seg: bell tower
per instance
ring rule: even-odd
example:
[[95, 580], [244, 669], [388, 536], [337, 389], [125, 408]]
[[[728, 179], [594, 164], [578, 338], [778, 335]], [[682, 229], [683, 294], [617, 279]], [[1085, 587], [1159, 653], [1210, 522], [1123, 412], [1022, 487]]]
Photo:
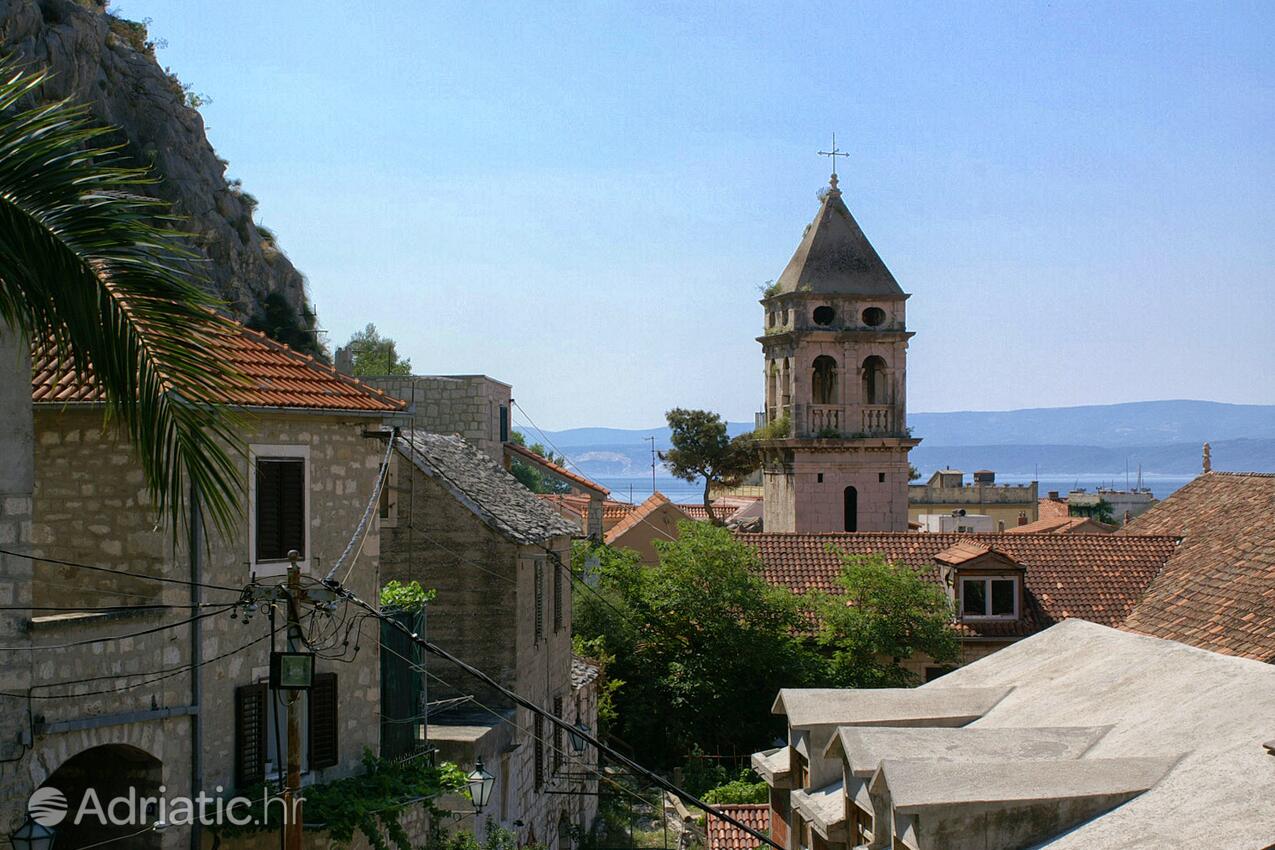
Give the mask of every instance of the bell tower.
[[906, 354], [911, 332], [906, 329], [907, 298], [843, 202], [835, 169], [816, 215], [784, 271], [760, 300], [764, 310], [764, 335], [758, 338], [764, 353], [766, 438], [762, 441], [765, 532], [907, 531], [908, 451], [921, 441], [912, 438], [906, 424]]

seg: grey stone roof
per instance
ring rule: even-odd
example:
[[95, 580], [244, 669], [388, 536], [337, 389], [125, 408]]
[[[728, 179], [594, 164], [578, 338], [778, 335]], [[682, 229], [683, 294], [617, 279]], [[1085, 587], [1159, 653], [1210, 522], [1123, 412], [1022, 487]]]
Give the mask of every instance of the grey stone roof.
[[426, 475], [436, 480], [488, 526], [513, 542], [524, 544], [545, 543], [554, 537], [577, 534], [579, 530], [533, 494], [490, 457], [458, 436], [435, 434], [417, 430], [400, 432], [397, 450]]
[[893, 300], [907, 297], [859, 226], [842, 200], [840, 191], [833, 186], [825, 197], [814, 220], [807, 229], [795, 253], [777, 281], [777, 292], [784, 293], [800, 291], [813, 293], [846, 295]]
[[596, 680], [600, 673], [599, 667], [577, 656], [573, 656], [571, 667], [571, 684], [573, 689], [578, 689], [586, 686]]

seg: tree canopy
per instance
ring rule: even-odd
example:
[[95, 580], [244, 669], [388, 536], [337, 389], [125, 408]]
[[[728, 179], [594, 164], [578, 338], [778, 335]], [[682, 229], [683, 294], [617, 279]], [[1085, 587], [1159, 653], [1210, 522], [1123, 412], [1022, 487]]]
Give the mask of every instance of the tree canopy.
[[357, 376], [383, 376], [387, 375], [404, 376], [413, 374], [410, 359], [400, 358], [397, 352], [396, 342], [392, 339], [381, 335], [374, 324], [370, 323], [362, 330], [354, 333], [344, 348], [350, 352], [352, 365], [352, 373]]
[[769, 711], [777, 691], [785, 687], [882, 687], [915, 684], [917, 679], [901, 663], [922, 654], [943, 665], [955, 661], [960, 651], [945, 591], [909, 567], [890, 563], [881, 557], [845, 557], [838, 593], [795, 594], [767, 582], [757, 553], [725, 528], [689, 521], [679, 526], [679, 539], [655, 543], [660, 558], [658, 566], [643, 567], [634, 552], [578, 543], [573, 565], [593, 589], [575, 593], [575, 636], [607, 652], [615, 716], [606, 730], [666, 768], [683, 763], [696, 752], [738, 756], [768, 745], [783, 727]]
[[671, 449], [660, 453], [660, 458], [674, 476], [692, 483], [702, 479], [704, 483], [703, 502], [710, 521], [715, 524], [721, 524], [711, 505], [710, 493], [713, 486], [734, 486], [739, 484], [759, 466], [760, 459], [750, 435], [740, 435], [733, 439], [729, 437], [726, 423], [718, 414], [707, 411], [676, 408], [667, 412], [666, 416], [671, 432]]

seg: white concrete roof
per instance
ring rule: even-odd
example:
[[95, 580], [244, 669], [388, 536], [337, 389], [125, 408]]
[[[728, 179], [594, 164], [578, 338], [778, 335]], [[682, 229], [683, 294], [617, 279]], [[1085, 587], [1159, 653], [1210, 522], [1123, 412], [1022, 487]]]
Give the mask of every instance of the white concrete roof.
[[1150, 789], [1176, 762], [1171, 756], [1146, 758], [1092, 759], [987, 763], [938, 762], [911, 760], [882, 762], [873, 783], [884, 782], [888, 788], [892, 805], [896, 811], [911, 812], [930, 807], [944, 807], [968, 803], [1044, 801], [1138, 793]]
[[778, 782], [788, 779], [791, 772], [791, 757], [792, 749], [789, 745], [777, 748], [753, 753], [751, 759], [753, 769], [769, 784], [773, 786]]
[[817, 789], [792, 791], [790, 798], [791, 806], [814, 826], [825, 839], [837, 840], [828, 834], [836, 833], [838, 827], [844, 824], [846, 815], [843, 782], [839, 780]]
[[1080, 620], [1067, 620], [919, 688], [917, 693], [974, 688], [1011, 689], [1007, 696], [972, 724], [970, 728], [1082, 725], [1111, 727], [1084, 756], [1084, 760], [1162, 756], [1181, 759], [1153, 787], [1129, 801], [1039, 845], [1054, 850], [1207, 847], [1211, 850], [1250, 850], [1275, 844], [1275, 758], [1261, 744], [1275, 733], [1275, 666], [1218, 654], [1177, 643], [1119, 631]]
[[941, 690], [902, 688], [874, 689], [782, 689], [777, 697], [771, 713], [787, 715], [790, 728], [805, 729], [817, 726], [855, 725], [860, 726], [962, 726], [982, 716], [1010, 693], [1007, 687], [948, 687]]
[[839, 758], [843, 754], [852, 774], [861, 777], [872, 777], [884, 759], [900, 760], [909, 759], [948, 762], [984, 762], [1053, 761], [1078, 758], [1105, 734], [1109, 726], [1090, 727], [962, 728], [943, 728], [842, 727], [826, 749], [826, 757]]

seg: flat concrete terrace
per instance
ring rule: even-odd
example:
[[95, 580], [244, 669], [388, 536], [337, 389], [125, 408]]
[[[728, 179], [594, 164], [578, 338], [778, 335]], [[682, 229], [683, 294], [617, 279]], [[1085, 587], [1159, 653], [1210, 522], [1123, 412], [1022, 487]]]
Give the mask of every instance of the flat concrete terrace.
[[786, 715], [791, 729], [806, 729], [825, 726], [962, 726], [983, 716], [1010, 693], [1009, 687], [949, 687], [939, 690], [897, 688], [857, 690], [849, 689], [781, 689], [772, 708], [772, 713]]
[[825, 840], [835, 843], [844, 842], [846, 813], [843, 781], [836, 781], [820, 788], [807, 791], [797, 790], [792, 793], [790, 799], [793, 810], [799, 813]]
[[865, 779], [874, 776], [883, 760], [920, 760], [928, 763], [941, 762], [976, 763], [1054, 761], [1079, 758], [1096, 743], [1111, 727], [1096, 726], [1092, 727], [960, 728], [942, 728], [841, 727], [826, 749], [825, 756], [829, 758], [843, 758], [851, 775]]
[[[1162, 757], [1174, 760], [1167, 773], [1144, 792], [1105, 813], [1080, 819], [1076, 824], [1038, 843], [1053, 850], [1135, 847], [1140, 849], [1191, 847], [1249, 850], [1275, 844], [1275, 759], [1261, 744], [1275, 733], [1275, 669], [1265, 663], [1218, 654], [1179, 643], [1137, 635], [1078, 620], [1069, 620], [921, 687], [916, 693], [974, 688], [1013, 689], [969, 728], [1002, 730], [1022, 727], [1026, 721], [1045, 727], [1072, 725], [1111, 726], [1080, 760]], [[978, 788], [963, 775], [946, 793], [954, 799], [964, 799], [962, 787]], [[1005, 794], [1001, 779], [989, 775], [997, 794]], [[990, 841], [981, 847], [1013, 846]]]

